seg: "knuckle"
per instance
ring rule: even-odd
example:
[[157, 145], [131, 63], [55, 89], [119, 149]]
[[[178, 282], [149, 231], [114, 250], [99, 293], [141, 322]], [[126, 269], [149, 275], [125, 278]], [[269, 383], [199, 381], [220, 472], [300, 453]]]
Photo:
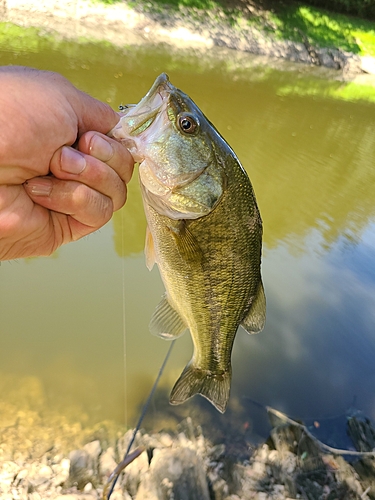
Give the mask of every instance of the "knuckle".
[[114, 201], [114, 205], [113, 210], [116, 211], [122, 208], [125, 204], [127, 200], [127, 188], [125, 184], [123, 183], [121, 183], [121, 192], [119, 192], [116, 198], [116, 201]]
[[121, 144], [117, 143], [116, 150], [113, 160], [113, 167], [118, 173], [122, 180], [127, 184], [130, 180], [132, 176], [134, 168], [134, 160], [132, 156], [128, 150]]
[[111, 198], [92, 189], [85, 185], [81, 184], [77, 188], [74, 194], [74, 203], [76, 207], [76, 213], [82, 215], [87, 221], [88, 225], [99, 226], [109, 221], [113, 212], [113, 204]]
[[116, 196], [113, 199], [114, 206], [114, 210], [118, 210], [119, 209], [125, 204], [127, 197], [127, 188], [125, 183], [124, 182], [120, 182], [119, 187], [116, 192]]

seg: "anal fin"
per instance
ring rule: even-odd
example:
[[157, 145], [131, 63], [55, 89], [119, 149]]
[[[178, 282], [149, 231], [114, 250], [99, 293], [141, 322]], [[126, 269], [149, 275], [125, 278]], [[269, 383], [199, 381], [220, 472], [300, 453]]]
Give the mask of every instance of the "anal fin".
[[165, 294], [156, 308], [151, 319], [149, 327], [151, 333], [166, 340], [172, 340], [181, 336], [187, 328], [185, 323], [179, 314], [170, 304]]
[[261, 280], [258, 287], [257, 295], [254, 300], [248, 313], [240, 325], [250, 334], [258, 333], [264, 328], [266, 317], [266, 300], [263, 285]]

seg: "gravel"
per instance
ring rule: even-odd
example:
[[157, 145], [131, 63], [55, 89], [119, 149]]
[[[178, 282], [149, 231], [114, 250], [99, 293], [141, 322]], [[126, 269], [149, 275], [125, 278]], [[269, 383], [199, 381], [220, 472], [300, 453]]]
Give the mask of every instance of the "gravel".
[[[239, 459], [227, 454], [225, 444], [213, 445], [189, 417], [179, 425], [179, 430], [172, 434], [164, 432], [153, 434], [138, 432], [133, 446], [145, 449], [121, 474], [111, 500], [178, 500], [285, 500], [294, 498], [333, 500], [339, 498], [358, 500], [367, 500], [374, 498], [373, 483], [366, 483], [366, 478], [362, 478], [356, 465], [348, 463], [340, 453], [324, 453], [321, 449], [321, 443], [305, 434], [301, 425], [280, 420], [273, 429], [268, 442], [253, 449], [249, 445], [247, 457]], [[76, 500], [90, 500], [102, 498], [103, 490], [110, 474], [121, 460], [134, 431], [130, 430], [125, 434], [118, 437], [111, 447], [96, 439], [68, 452], [57, 452], [57, 446], [50, 449], [37, 458], [31, 452], [22, 456], [17, 451], [16, 442], [8, 459], [0, 459], [0, 499], [5, 500], [39, 500], [43, 499]], [[360, 421], [355, 427], [360, 429], [361, 440], [365, 434], [375, 435], [375, 431], [368, 421]], [[366, 467], [373, 467], [373, 458], [367, 460]], [[360, 457], [358, 463], [366, 463]]]

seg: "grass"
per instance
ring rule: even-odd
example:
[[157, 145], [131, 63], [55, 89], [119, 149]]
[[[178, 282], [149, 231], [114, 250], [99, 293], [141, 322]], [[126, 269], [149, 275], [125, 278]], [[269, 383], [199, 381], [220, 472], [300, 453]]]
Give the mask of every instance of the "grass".
[[305, 34], [311, 44], [321, 47], [325, 47], [338, 48], [358, 54], [375, 56], [375, 23], [370, 21], [350, 16], [335, 13], [301, 4], [293, 4], [279, 9], [278, 12], [269, 12], [269, 18], [275, 28], [275, 34], [278, 38], [287, 39], [295, 41], [302, 41], [301, 32]]

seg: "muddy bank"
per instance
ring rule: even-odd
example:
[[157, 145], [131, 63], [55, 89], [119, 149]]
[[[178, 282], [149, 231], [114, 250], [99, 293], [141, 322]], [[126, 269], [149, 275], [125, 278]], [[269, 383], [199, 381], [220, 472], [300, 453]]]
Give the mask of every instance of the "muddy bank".
[[[273, 426], [268, 442], [257, 448], [249, 446], [247, 455], [242, 461], [230, 454], [224, 444], [213, 445], [190, 418], [182, 421], [175, 433], [160, 432], [156, 434], [138, 433], [132, 449], [138, 450], [134, 459], [120, 475], [112, 496], [112, 500], [166, 500], [170, 499], [187, 500], [247, 500], [318, 499], [335, 500], [339, 499], [368, 500], [375, 498], [375, 462], [372, 450], [375, 443], [375, 429], [367, 419], [353, 417], [348, 420], [348, 432], [358, 451], [347, 452], [329, 447], [316, 439], [305, 426], [289, 419], [278, 411], [269, 409], [269, 416]], [[124, 455], [133, 434], [132, 430], [117, 438], [110, 447], [103, 438], [91, 440], [83, 446], [68, 453], [59, 453], [55, 447], [46, 450], [36, 459], [19, 453], [16, 447], [0, 460], [0, 495], [3, 500], [38, 500], [42, 499], [75, 500], [91, 500], [103, 498], [103, 491], [109, 492], [108, 478]]]
[[73, 39], [83, 37], [95, 40], [106, 40], [118, 46], [134, 46], [146, 44], [166, 44], [178, 49], [191, 49], [209, 52], [215, 47], [220, 47], [267, 57], [320, 66], [337, 70], [346, 79], [352, 79], [361, 74], [375, 74], [375, 58], [363, 57], [337, 49], [319, 48], [310, 45], [307, 39], [301, 33], [301, 42], [276, 40], [268, 33], [240, 21], [232, 26], [221, 11], [207, 11], [203, 19], [202, 13], [193, 9], [181, 9], [177, 12], [166, 7], [157, 12], [149, 12], [145, 6], [138, 6], [136, 10], [132, 8], [126, 3], [118, 3], [111, 5], [92, 3], [87, 0], [69, 0], [62, 2], [55, 0], [42, 0], [36, 4], [31, 0], [0, 0], [0, 21], [7, 21], [26, 27], [38, 27], [48, 31], [54, 31], [66, 38]]

